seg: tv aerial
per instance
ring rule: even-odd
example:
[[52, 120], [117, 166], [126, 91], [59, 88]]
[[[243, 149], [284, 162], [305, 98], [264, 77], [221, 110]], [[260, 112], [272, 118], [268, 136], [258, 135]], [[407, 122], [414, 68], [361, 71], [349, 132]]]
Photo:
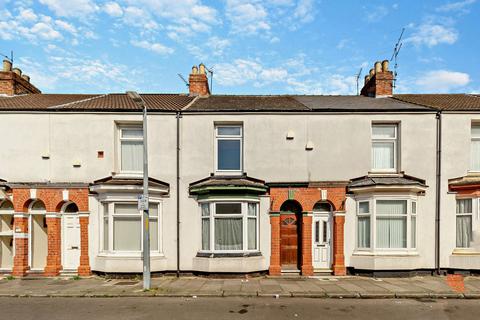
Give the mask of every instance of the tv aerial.
[[391, 58], [390, 61], [394, 60], [394, 71], [393, 88], [395, 88], [395, 85], [397, 76], [398, 60], [397, 62], [399, 52], [400, 52], [403, 43], [401, 42], [405, 29], [403, 27], [400, 35], [395, 45], [393, 53]]
[[205, 66], [206, 71], [207, 71], [210, 76], [210, 92], [213, 93], [213, 79], [214, 69], [213, 71], [214, 66], [210, 68], [209, 68]]
[[0, 56], [4, 57], [5, 58], [11, 62], [13, 65], [13, 59], [14, 61], [13, 54], [13, 49], [10, 53], [10, 57], [0, 52]]
[[361, 67], [358, 73], [355, 75], [356, 79], [356, 94], [359, 95], [359, 79], [360, 79], [363, 68], [364, 67]]
[[177, 74], [180, 79], [184, 82], [187, 88], [189, 87], [189, 85], [188, 81], [184, 78], [182, 74], [179, 73]]

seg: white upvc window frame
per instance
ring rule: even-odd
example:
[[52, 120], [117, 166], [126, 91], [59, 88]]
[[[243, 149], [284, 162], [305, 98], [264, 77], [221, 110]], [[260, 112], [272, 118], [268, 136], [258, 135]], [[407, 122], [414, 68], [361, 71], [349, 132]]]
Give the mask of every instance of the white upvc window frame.
[[[384, 123], [386, 122], [373, 122], [371, 125], [371, 172], [376, 173], [398, 173], [399, 161], [399, 122]], [[373, 164], [374, 154], [374, 143], [393, 143], [393, 168], [381, 169], [374, 168]], [[373, 132], [374, 127], [394, 127], [395, 137], [391, 138], [381, 137], [376, 137]]]
[[[137, 207], [137, 203], [132, 199], [110, 199], [100, 202], [99, 209], [101, 213], [99, 216], [99, 252], [105, 255], [120, 256], [129, 256], [136, 257], [140, 256], [143, 250], [143, 229], [144, 225], [143, 220], [143, 213], [140, 211], [136, 211], [139, 213], [131, 214], [115, 214], [114, 212], [116, 204], [133, 204]], [[141, 238], [140, 240], [141, 246], [140, 250], [125, 251], [123, 250], [114, 250], [114, 217], [139, 217], [141, 226]], [[163, 206], [163, 202], [159, 200], [150, 198], [150, 206], [157, 206], [157, 217], [153, 218], [153, 219], [158, 221], [157, 225], [158, 227], [158, 250], [151, 250], [151, 255], [162, 255], [162, 223], [163, 211], [162, 213]], [[104, 225], [105, 217], [107, 215], [108, 225], [108, 248], [104, 247], [105, 234]], [[105, 214], [105, 208], [109, 209], [106, 215]], [[152, 220], [151, 215], [149, 220]]]
[[[418, 241], [418, 220], [419, 204], [418, 197], [411, 195], [369, 195], [356, 198], [356, 223], [355, 221], [356, 228], [355, 232], [356, 236], [355, 247], [355, 252], [360, 253], [364, 252], [375, 255], [404, 254], [417, 254], [417, 244], [413, 247], [412, 242], [412, 232], [415, 232], [416, 244]], [[376, 233], [377, 217], [378, 217], [376, 208], [378, 200], [387, 200], [395, 201], [399, 200], [403, 201], [407, 201], [407, 208], [406, 221], [407, 225], [406, 244], [406, 248], [378, 248], [377, 245], [377, 231]], [[359, 203], [368, 201], [370, 204], [370, 248], [364, 248], [358, 247], [358, 225]], [[412, 216], [415, 216], [416, 220], [416, 226], [413, 230], [411, 220]], [[416, 213], [412, 215], [412, 203], [416, 203]], [[395, 215], [389, 215], [390, 217]]]
[[[355, 223], [356, 227], [356, 231], [355, 244], [356, 250], [361, 251], [370, 251], [372, 247], [372, 214], [372, 207], [371, 200], [369, 199], [361, 199], [363, 200], [358, 200], [356, 203], [356, 219]], [[360, 247], [359, 244], [359, 231], [358, 233], [359, 227], [358, 219], [363, 217], [366, 218], [368, 217], [370, 220], [369, 241], [369, 246], [367, 247]], [[369, 208], [368, 213], [360, 213], [360, 204], [362, 203], [368, 203]]]
[[479, 142], [480, 140], [480, 135], [476, 136], [474, 136], [473, 132], [473, 128], [475, 127], [479, 127], [480, 129], [480, 122], [476, 121], [478, 122], [473, 122], [471, 123], [470, 132], [470, 138], [471, 136], [470, 145], [470, 163], [469, 168], [470, 168], [469, 172], [473, 172], [477, 173], [480, 172], [480, 164], [476, 165], [479, 167], [477, 168], [475, 168], [475, 166], [473, 162], [473, 142]]
[[[479, 208], [479, 204], [480, 198], [464, 197], [459, 197], [455, 199], [455, 251], [475, 251], [475, 247], [472, 247], [473, 237], [473, 232], [476, 230], [477, 226]], [[472, 239], [471, 239], [468, 247], [458, 247], [456, 242], [457, 234], [456, 226], [457, 222], [456, 221], [459, 216], [471, 216], [471, 225]], [[457, 200], [471, 200], [471, 212], [459, 213], [457, 211]]]
[[[229, 124], [215, 123], [214, 128], [214, 136], [215, 140], [214, 147], [214, 165], [215, 173], [221, 175], [223, 174], [230, 175], [242, 174], [244, 165], [244, 148], [243, 144], [244, 144], [243, 140], [244, 134], [243, 124], [239, 123], [233, 124]], [[226, 169], [221, 169], [217, 166], [219, 166], [218, 156], [219, 158], [219, 150], [218, 146], [219, 140], [231, 140], [240, 142], [240, 154], [239, 169], [230, 170]], [[223, 127], [238, 128], [240, 129], [240, 135], [226, 135], [220, 134], [218, 129]]]
[[[260, 225], [259, 214], [260, 204], [259, 200], [245, 199], [232, 200], [220, 199], [217, 200], [210, 199], [199, 201], [200, 231], [200, 248], [199, 252], [204, 253], [243, 253], [258, 252], [260, 249], [259, 239], [260, 233]], [[215, 218], [242, 218], [242, 250], [215, 250]], [[252, 249], [248, 249], [248, 219], [254, 217], [248, 215], [248, 203], [254, 204], [256, 208], [256, 225], [255, 229], [256, 243], [256, 248]], [[221, 204], [224, 203], [241, 203], [241, 214], [216, 214], [216, 204]], [[207, 250], [202, 248], [203, 241], [202, 226], [203, 219], [209, 219], [209, 249]], [[206, 204], [209, 206], [209, 216], [202, 216], [202, 205]]]
[[[117, 123], [117, 134], [116, 132], [117, 138], [116, 167], [116, 171], [118, 175], [126, 176], [130, 176], [137, 177], [142, 176], [143, 171], [143, 167], [140, 171], [126, 170], [122, 170], [122, 142], [127, 141], [141, 141], [143, 145], [143, 135], [140, 137], [123, 137], [122, 135], [123, 131], [134, 130], [141, 130], [143, 133], [143, 127], [142, 123]], [[142, 158], [143, 156], [143, 149], [142, 151]]]

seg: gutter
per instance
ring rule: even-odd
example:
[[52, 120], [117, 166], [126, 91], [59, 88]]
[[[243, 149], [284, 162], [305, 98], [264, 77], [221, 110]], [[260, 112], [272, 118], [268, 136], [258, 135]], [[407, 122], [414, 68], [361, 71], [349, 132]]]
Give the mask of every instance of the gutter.
[[177, 278], [180, 277], [180, 118], [182, 117], [181, 112], [177, 112], [176, 115], [176, 211], [177, 215], [176, 220], [176, 229], [177, 251], [177, 267], [176, 274]]
[[442, 141], [442, 122], [441, 111], [438, 111], [436, 115], [436, 195], [435, 218], [435, 271], [437, 275], [440, 275], [441, 270], [440, 269], [440, 219], [441, 191], [441, 163]]

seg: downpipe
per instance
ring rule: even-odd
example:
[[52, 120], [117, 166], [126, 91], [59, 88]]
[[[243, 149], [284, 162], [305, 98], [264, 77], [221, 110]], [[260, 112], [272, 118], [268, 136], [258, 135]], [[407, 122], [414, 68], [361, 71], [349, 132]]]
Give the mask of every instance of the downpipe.
[[440, 260], [440, 223], [441, 201], [441, 170], [442, 136], [442, 121], [441, 112], [439, 111], [436, 115], [436, 196], [435, 219], [435, 271], [437, 275], [441, 275]]

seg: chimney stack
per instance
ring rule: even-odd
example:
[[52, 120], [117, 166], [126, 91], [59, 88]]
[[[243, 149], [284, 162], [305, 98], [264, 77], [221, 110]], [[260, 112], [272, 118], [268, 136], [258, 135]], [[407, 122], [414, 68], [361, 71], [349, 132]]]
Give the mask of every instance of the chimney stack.
[[25, 74], [22, 75], [21, 69], [17, 68], [12, 68], [12, 62], [7, 59], [3, 59], [3, 68], [0, 72], [0, 95], [14, 96], [15, 95], [32, 94], [41, 93], [41, 91], [32, 84], [30, 82], [30, 77]]
[[365, 77], [365, 82], [364, 86], [361, 91], [361, 95], [371, 97], [387, 97], [392, 96], [393, 92], [393, 84], [394, 78], [393, 74], [389, 69], [389, 60], [383, 60], [382, 62], [378, 61], [374, 63], [374, 68], [370, 69], [369, 75]]
[[198, 67], [193, 65], [191, 74], [189, 76], [189, 94], [192, 96], [206, 96], [210, 95], [210, 91], [208, 83], [208, 77], [207, 77], [205, 65], [202, 62]]

